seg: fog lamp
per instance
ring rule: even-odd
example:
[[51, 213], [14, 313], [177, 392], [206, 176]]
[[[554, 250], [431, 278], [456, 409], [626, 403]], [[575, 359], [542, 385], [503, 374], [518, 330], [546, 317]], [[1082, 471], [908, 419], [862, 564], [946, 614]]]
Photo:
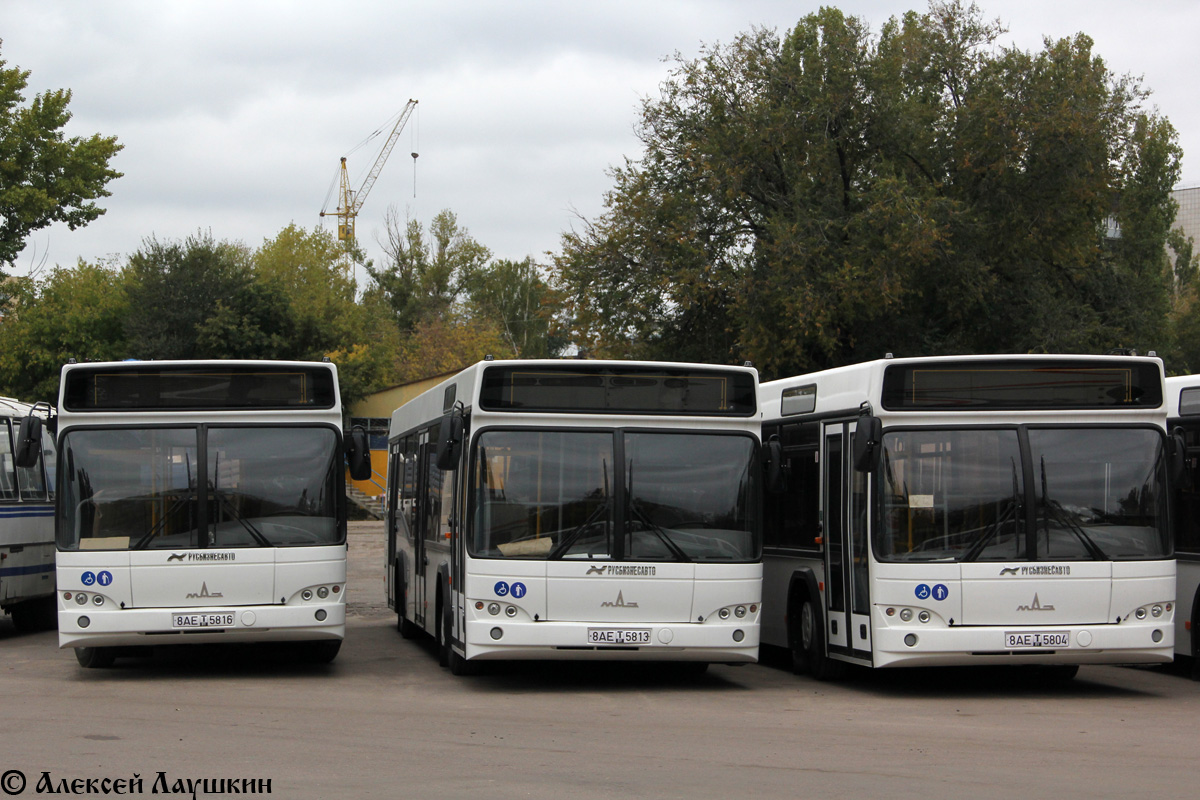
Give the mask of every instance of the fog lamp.
[[90, 618], [86, 616], [80, 616], [77, 621], [79, 627], [83, 628], [87, 628], [90, 624]]
[[495, 627], [490, 630], [490, 635], [493, 640], [498, 640], [502, 638], [503, 634], [503, 629], [499, 627]]
[[319, 621], [324, 621], [327, 617], [327, 613], [325, 609], [318, 609], [315, 613], [315, 618]]
[[734, 641], [739, 643], [744, 640], [745, 634], [742, 629], [736, 629], [732, 634]]

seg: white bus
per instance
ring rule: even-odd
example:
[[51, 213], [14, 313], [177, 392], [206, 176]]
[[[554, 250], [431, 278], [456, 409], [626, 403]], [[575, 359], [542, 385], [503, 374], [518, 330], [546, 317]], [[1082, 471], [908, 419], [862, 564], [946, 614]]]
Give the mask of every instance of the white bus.
[[1200, 375], [1166, 378], [1168, 414], [1168, 430], [1183, 439], [1185, 448], [1183, 476], [1176, 488], [1173, 519], [1177, 562], [1177, 609], [1175, 632], [1175, 651], [1177, 655], [1191, 658], [1193, 675], [1200, 678], [1200, 638], [1194, 635], [1193, 626], [1200, 623]]
[[1168, 464], [1162, 363], [1157, 358], [1030, 355], [885, 359], [761, 384], [765, 442], [782, 447], [785, 469], [765, 512], [763, 643], [789, 648], [794, 666], [823, 679], [836, 677], [848, 663], [878, 668], [917, 665], [1045, 665], [1047, 676], [1070, 678], [1081, 664], [1170, 662], [1174, 643], [1175, 568], [1169, 524]]
[[[59, 468], [56, 530], [59, 646], [73, 648], [82, 667], [106, 667], [128, 647], [183, 643], [301, 641], [307, 656], [322, 662], [335, 658], [345, 631], [346, 533], [342, 415], [336, 369], [331, 363], [231, 361], [69, 363], [62, 369], [58, 413]], [[365, 435], [354, 435], [349, 448], [353, 470], [361, 472], [366, 453]]]
[[386, 591], [404, 637], [426, 632], [437, 639], [440, 660], [458, 675], [472, 669], [477, 661], [535, 659], [653, 660], [687, 662], [696, 670], [711, 662], [742, 663], [757, 660], [761, 580], [760, 458], [756, 371], [750, 368], [640, 362], [534, 360], [480, 362], [404, 405], [393, 413], [389, 442]]
[[54, 451], [52, 442], [44, 429], [31, 442], [23, 442], [22, 437], [30, 428], [22, 426], [22, 420], [38, 413], [48, 414], [48, 405], [36, 407], [8, 398], [0, 398], [0, 608], [10, 615], [13, 624], [18, 630], [25, 631], [53, 628], [56, 623], [54, 537]]

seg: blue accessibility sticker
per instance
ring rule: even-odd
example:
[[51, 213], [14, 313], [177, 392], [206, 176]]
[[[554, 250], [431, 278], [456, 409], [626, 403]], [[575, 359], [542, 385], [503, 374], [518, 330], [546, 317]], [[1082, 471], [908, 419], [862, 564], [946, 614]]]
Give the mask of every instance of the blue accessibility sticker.
[[84, 586], [92, 586], [96, 581], [96, 577], [94, 573], [90, 571], [86, 571], [82, 573], [81, 580]]
[[99, 585], [107, 587], [112, 584], [113, 578], [111, 572], [107, 571], [100, 571], [97, 576], [97, 581]]
[[938, 601], [943, 601], [948, 597], [949, 591], [947, 586], [943, 584], [937, 584], [933, 586], [932, 591], [933, 598]]
[[519, 599], [526, 595], [527, 589], [523, 583], [519, 582], [514, 582], [511, 586], [511, 593], [513, 597]]
[[915, 592], [916, 599], [924, 600], [929, 598], [931, 593], [930, 585], [923, 583], [917, 585]]
[[502, 597], [508, 595], [510, 588], [508, 583], [504, 581], [498, 581], [494, 587], [495, 594]]

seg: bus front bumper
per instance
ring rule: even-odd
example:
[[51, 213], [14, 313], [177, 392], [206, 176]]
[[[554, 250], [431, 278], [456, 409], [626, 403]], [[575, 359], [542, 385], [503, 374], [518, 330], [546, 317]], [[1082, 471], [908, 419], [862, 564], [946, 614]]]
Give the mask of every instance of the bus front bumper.
[[345, 632], [345, 602], [319, 604], [212, 607], [180, 609], [107, 609], [84, 606], [59, 610], [59, 648], [123, 646], [143, 646], [221, 642], [232, 643], [301, 641], [343, 639]]

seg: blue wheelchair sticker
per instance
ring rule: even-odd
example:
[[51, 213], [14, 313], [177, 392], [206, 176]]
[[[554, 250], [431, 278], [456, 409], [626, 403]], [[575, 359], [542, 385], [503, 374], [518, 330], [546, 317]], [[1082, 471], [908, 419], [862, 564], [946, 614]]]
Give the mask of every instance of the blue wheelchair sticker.
[[947, 586], [943, 584], [937, 584], [932, 587], [933, 598], [938, 601], [943, 601], [948, 597], [949, 591]]
[[498, 581], [494, 587], [495, 594], [502, 597], [508, 595], [510, 589], [508, 583], [504, 581]]
[[928, 599], [931, 594], [931, 590], [928, 584], [921, 583], [916, 586], [915, 593], [916, 599], [923, 600]]
[[84, 586], [90, 586], [94, 585], [96, 578], [95, 574], [90, 571], [86, 571], [81, 575], [81, 580]]
[[527, 590], [526, 586], [520, 582], [514, 582], [511, 586], [511, 593], [514, 598], [520, 599], [526, 594]]

